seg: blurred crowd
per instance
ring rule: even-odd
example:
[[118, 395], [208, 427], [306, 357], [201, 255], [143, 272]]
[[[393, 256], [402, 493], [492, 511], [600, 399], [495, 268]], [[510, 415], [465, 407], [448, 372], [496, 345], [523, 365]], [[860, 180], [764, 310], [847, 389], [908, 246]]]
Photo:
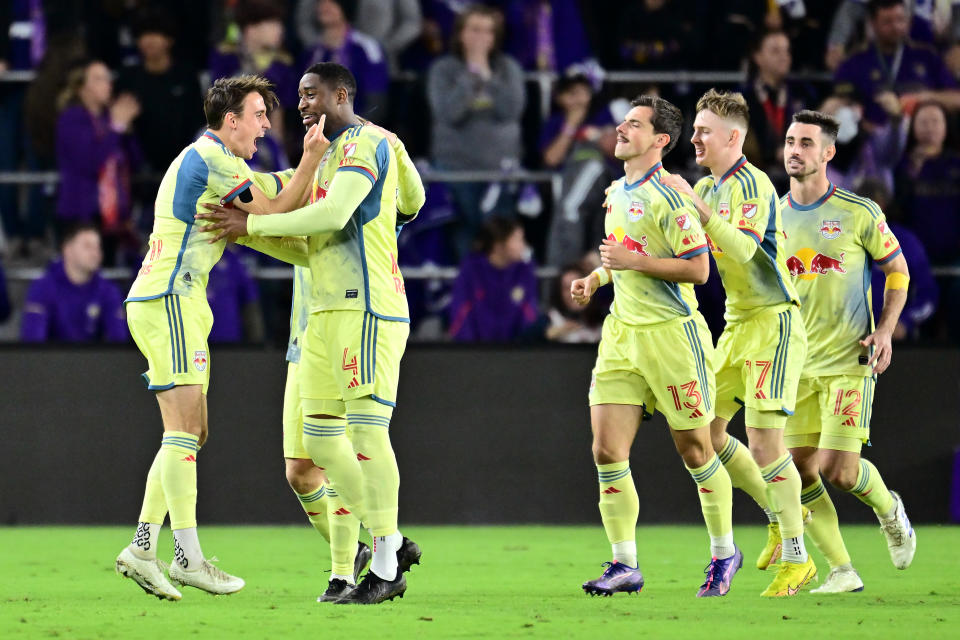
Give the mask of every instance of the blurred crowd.
[[[275, 84], [281, 106], [269, 115], [272, 127], [251, 163], [258, 171], [282, 170], [298, 162], [302, 132], [296, 88], [303, 68], [316, 61], [336, 61], [353, 70], [359, 86], [355, 112], [398, 133], [427, 176], [432, 172], [451, 179], [429, 182], [426, 207], [399, 237], [402, 267], [458, 267], [457, 279], [408, 279], [414, 337], [493, 342], [597, 342], [607, 299], [581, 310], [568, 296], [569, 282], [596, 266], [605, 187], [623, 171], [613, 155], [616, 126], [637, 93], [659, 93], [687, 113], [685, 138], [665, 160], [666, 169], [699, 178], [688, 140], [695, 100], [711, 86], [743, 92], [752, 119], [744, 153], [786, 191], [781, 141], [794, 111], [812, 107], [834, 114], [842, 123], [830, 179], [877, 201], [886, 213], [911, 265], [911, 294], [896, 337], [907, 340], [960, 340], [960, 277], [948, 275], [960, 266], [960, 155], [955, 137], [960, 107], [960, 1], [940, 0], [493, 0], [484, 6], [459, 0], [96, 0], [4, 0], [0, 5], [0, 72], [31, 71], [31, 82], [0, 79], [0, 172], [57, 172], [57, 184], [0, 184], [0, 322], [13, 315], [23, 341], [128, 341], [121, 304], [128, 281], [105, 279], [100, 266], [134, 268], [142, 259], [159, 178], [176, 155], [203, 131], [202, 94], [214, 78], [259, 72]], [[208, 295], [215, 314], [212, 341], [284, 343], [290, 282], [251, 276], [279, 262], [232, 246], [211, 275]], [[723, 293], [715, 276], [697, 294], [714, 331], [722, 326]], [[43, 275], [27, 286], [22, 306], [3, 276], [3, 265], [41, 269]], [[684, 75], [686, 71], [739, 72], [743, 81], [705, 83]], [[676, 73], [676, 82], [641, 82], [623, 71]], [[521, 178], [525, 169], [557, 176], [552, 182]], [[557, 271], [551, 279], [537, 278], [537, 266]], [[873, 287], [879, 309], [883, 287]]]

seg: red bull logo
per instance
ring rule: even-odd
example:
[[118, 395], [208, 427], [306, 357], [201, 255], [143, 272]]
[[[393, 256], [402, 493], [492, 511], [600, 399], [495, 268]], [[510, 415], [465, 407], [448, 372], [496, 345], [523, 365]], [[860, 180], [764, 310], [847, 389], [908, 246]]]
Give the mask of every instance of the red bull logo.
[[628, 215], [631, 221], [636, 221], [640, 219], [644, 214], [643, 203], [636, 201], [632, 201], [628, 209]]
[[847, 270], [843, 267], [845, 253], [841, 252], [838, 259], [808, 248], [804, 248], [786, 259], [786, 266], [792, 276], [807, 280], [812, 280], [818, 275], [824, 275], [829, 272], [845, 274]]
[[834, 220], [825, 220], [821, 222], [820, 232], [823, 237], [831, 240], [836, 238], [841, 234], [842, 230], [840, 221]]
[[635, 240], [629, 235], [625, 233], [622, 228], [618, 227], [615, 231], [607, 235], [607, 239], [613, 241], [619, 242], [632, 252], [646, 256], [651, 255], [644, 250], [647, 245], [647, 238], [645, 235], [640, 237], [639, 241]]
[[730, 206], [728, 202], [723, 202], [719, 204], [718, 213], [721, 217], [725, 219], [729, 219], [730, 215]]

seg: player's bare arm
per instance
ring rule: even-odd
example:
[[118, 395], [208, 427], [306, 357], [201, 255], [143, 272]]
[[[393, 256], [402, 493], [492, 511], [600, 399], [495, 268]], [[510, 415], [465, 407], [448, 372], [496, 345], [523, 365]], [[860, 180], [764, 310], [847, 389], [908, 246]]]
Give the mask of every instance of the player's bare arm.
[[875, 373], [881, 374], [889, 367], [892, 356], [892, 337], [901, 313], [907, 299], [908, 290], [909, 272], [906, 260], [902, 254], [892, 260], [880, 266], [887, 279], [887, 285], [884, 292], [884, 301], [880, 319], [874, 332], [864, 338], [860, 343], [864, 347], [874, 346], [874, 352], [867, 364], [872, 366]]
[[[601, 285], [600, 273], [596, 270], [586, 276], [575, 280], [571, 284], [571, 296], [578, 305], [583, 306], [588, 304], [592, 296]], [[604, 267], [600, 268], [605, 270], [606, 281], [609, 281], [611, 275], [609, 270]]]
[[665, 280], [676, 282], [687, 282], [698, 284], [705, 283], [709, 275], [709, 263], [705, 253], [688, 259], [676, 258], [660, 258], [642, 255], [632, 251], [623, 244], [609, 239], [604, 239], [600, 248], [601, 262], [605, 268], [613, 270], [632, 270]]
[[689, 183], [681, 176], [677, 174], [664, 175], [661, 180], [662, 184], [690, 197], [693, 201], [700, 219], [701, 225], [706, 225], [713, 214], [712, 210], [700, 196], [695, 191]]
[[322, 115], [318, 123], [310, 127], [304, 137], [304, 151], [301, 161], [289, 182], [274, 198], [270, 198], [252, 184], [248, 190], [247, 202], [243, 194], [233, 201], [236, 207], [250, 213], [261, 214], [288, 212], [300, 207], [306, 202], [309, 189], [322, 156], [330, 146], [330, 141], [322, 134], [326, 115]]

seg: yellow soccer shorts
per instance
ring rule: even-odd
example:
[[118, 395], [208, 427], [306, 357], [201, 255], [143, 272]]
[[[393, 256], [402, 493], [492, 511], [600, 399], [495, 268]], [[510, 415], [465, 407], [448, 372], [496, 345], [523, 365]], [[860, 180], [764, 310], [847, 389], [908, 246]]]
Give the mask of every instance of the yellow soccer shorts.
[[798, 387], [796, 411], [788, 420], [784, 434], [784, 440], [787, 448], [810, 447], [849, 452], [860, 453], [863, 444], [869, 440], [873, 397], [876, 380], [874, 376], [839, 375], [801, 379]]
[[589, 405], [620, 404], [643, 406], [645, 415], [651, 415], [658, 408], [671, 427], [677, 430], [687, 430], [709, 425], [714, 416], [714, 375], [710, 365], [713, 355], [710, 332], [702, 316], [696, 311], [692, 316], [678, 318], [648, 326], [640, 327], [625, 324], [611, 315], [605, 319], [589, 392]]
[[806, 357], [807, 347], [806, 333], [799, 309], [793, 304], [785, 303], [762, 310], [745, 320], [727, 324], [717, 344], [715, 364], [717, 386], [716, 415], [727, 420], [731, 419], [742, 406], [746, 407], [746, 426], [761, 428], [784, 428], [788, 416], [794, 413], [798, 383]]
[[[409, 323], [385, 320], [363, 311], [337, 310], [316, 312], [310, 315], [304, 336], [299, 369], [300, 395], [303, 409], [310, 415], [316, 414], [343, 415], [343, 402], [369, 396], [376, 401], [389, 406], [395, 406], [399, 376], [399, 369], [409, 333]], [[338, 406], [341, 413], [333, 413]]]
[[288, 362], [282, 414], [283, 450], [283, 458], [310, 459], [310, 455], [306, 451], [302, 443], [303, 429], [303, 423], [301, 409], [300, 389], [298, 377], [299, 365], [294, 362]]
[[137, 346], [148, 362], [148, 369], [142, 376], [149, 390], [160, 391], [177, 386], [202, 384], [202, 393], [207, 393], [210, 375], [210, 354], [207, 340], [213, 323], [213, 316], [205, 296], [186, 297], [172, 294], [153, 299], [127, 302], [125, 309], [130, 332]]

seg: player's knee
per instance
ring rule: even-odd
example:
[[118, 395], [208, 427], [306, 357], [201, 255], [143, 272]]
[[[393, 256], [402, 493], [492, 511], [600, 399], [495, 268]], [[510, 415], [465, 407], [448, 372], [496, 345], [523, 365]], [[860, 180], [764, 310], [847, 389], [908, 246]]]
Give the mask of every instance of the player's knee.
[[622, 447], [617, 447], [600, 439], [595, 438], [593, 442], [592, 450], [595, 463], [599, 465], [610, 464], [623, 461], [629, 458], [629, 449], [623, 451]]
[[325, 478], [322, 471], [314, 465], [312, 461], [308, 459], [287, 459], [286, 464], [285, 473], [287, 481], [292, 490], [299, 494], [304, 494], [316, 490], [318, 486], [324, 482]]
[[717, 433], [711, 432], [711, 441], [714, 451], [719, 453], [727, 443], [728, 435], [725, 431], [721, 431]]
[[678, 452], [683, 460], [684, 464], [691, 469], [697, 469], [703, 467], [715, 454], [712, 445], [709, 448], [705, 442], [695, 441], [689, 441], [678, 447]]
[[856, 484], [858, 469], [847, 469], [839, 465], [822, 468], [822, 473], [827, 479], [829, 483], [838, 489], [845, 491], [851, 491]]

